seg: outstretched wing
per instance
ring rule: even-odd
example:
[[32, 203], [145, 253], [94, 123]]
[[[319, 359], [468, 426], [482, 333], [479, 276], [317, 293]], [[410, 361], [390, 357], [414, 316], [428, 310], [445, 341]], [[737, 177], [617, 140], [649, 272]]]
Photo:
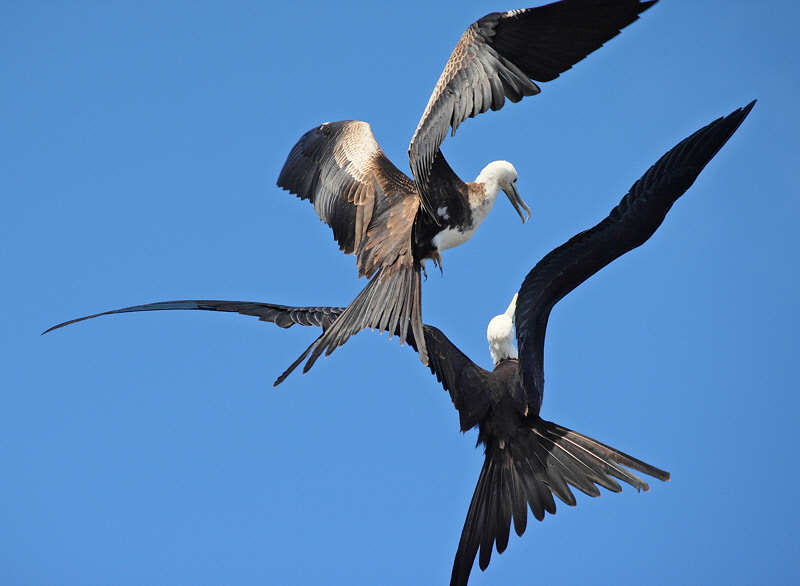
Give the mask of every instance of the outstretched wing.
[[[398, 234], [409, 232], [391, 241], [403, 241], [409, 251], [411, 225], [418, 206], [418, 200], [413, 182], [393, 165], [382, 151], [375, 140], [368, 123], [350, 120], [326, 123], [305, 133], [291, 150], [278, 178], [278, 186], [312, 203], [320, 219], [330, 226], [341, 250], [347, 254], [356, 254], [359, 258], [360, 275], [371, 274], [384, 263], [384, 259], [375, 259], [372, 271], [364, 267], [361, 251], [381, 246]], [[405, 221], [388, 222], [391, 214], [411, 217]], [[368, 234], [374, 217], [372, 235]], [[379, 218], [382, 223], [381, 229], [377, 226]]]
[[75, 319], [59, 324], [48, 329], [43, 334], [74, 323], [106, 315], [134, 312], [162, 310], [200, 310], [230, 312], [257, 317], [262, 321], [271, 322], [285, 329], [296, 324], [306, 326], [316, 326], [325, 329], [343, 312], [345, 308], [335, 307], [297, 307], [255, 302], [203, 300], [181, 300], [144, 304], [95, 314]]
[[[488, 409], [489, 398], [473, 390], [487, 387], [475, 382], [489, 375], [488, 371], [479, 367], [458, 349], [439, 329], [425, 324], [423, 328], [430, 355], [430, 368], [451, 396], [455, 407], [460, 413], [462, 429], [466, 431], [478, 423]], [[274, 323], [284, 329], [294, 325], [315, 326], [325, 330], [344, 312], [345, 308], [319, 306], [299, 307], [257, 302], [206, 300], [179, 300], [138, 305], [99, 313], [63, 322], [48, 329], [43, 334], [68, 325], [106, 315], [159, 310], [199, 310], [228, 312], [257, 317], [262, 321]], [[409, 330], [406, 341], [416, 351], [418, 347], [413, 331]]]
[[592, 275], [615, 259], [644, 243], [660, 225], [673, 204], [693, 183], [702, 170], [737, 129], [754, 105], [754, 101], [744, 107], [707, 125], [679, 143], [659, 159], [631, 188], [607, 218], [592, 228], [578, 234], [545, 256], [527, 275], [518, 294], [516, 313], [517, 336], [523, 385], [528, 391], [538, 393], [540, 398], [543, 391], [543, 351], [546, 326], [551, 309], [562, 298]]
[[512, 103], [541, 91], [534, 81], [545, 82], [554, 79], [601, 46], [638, 18], [638, 14], [650, 7], [656, 1], [620, 0], [564, 0], [543, 6], [487, 15], [471, 25], [461, 37], [436, 85], [409, 146], [410, 164], [425, 211], [436, 220], [428, 195], [428, 183], [434, 158], [450, 127], [453, 134], [464, 120], [484, 112], [502, 108], [507, 97]]
[[455, 408], [459, 411], [461, 431], [466, 431], [477, 425], [485, 416], [491, 404], [489, 377], [491, 373], [476, 364], [460, 350], [436, 327], [424, 325], [425, 340], [429, 359], [429, 367], [445, 390], [449, 392]]

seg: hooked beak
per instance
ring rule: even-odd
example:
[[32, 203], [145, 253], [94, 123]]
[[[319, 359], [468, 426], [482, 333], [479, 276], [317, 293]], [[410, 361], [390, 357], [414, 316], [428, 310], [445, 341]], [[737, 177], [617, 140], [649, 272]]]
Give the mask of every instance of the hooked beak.
[[[515, 185], [511, 184], [509, 190], [503, 189], [504, 192], [524, 223], [530, 218], [531, 213], [530, 209], [521, 198], [517, 190]], [[527, 219], [523, 213], [523, 209], [527, 214]]]

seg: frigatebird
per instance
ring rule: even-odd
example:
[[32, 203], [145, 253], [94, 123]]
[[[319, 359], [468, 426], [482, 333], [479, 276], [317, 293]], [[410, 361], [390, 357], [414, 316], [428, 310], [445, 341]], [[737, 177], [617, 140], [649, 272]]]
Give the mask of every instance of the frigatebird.
[[413, 180], [399, 170], [381, 151], [367, 122], [351, 120], [325, 123], [307, 132], [292, 149], [276, 184], [313, 204], [320, 219], [330, 226], [342, 252], [356, 255], [359, 277], [365, 276], [370, 281], [331, 328], [325, 331], [274, 383], [279, 384], [308, 356], [303, 372], [307, 372], [324, 351], [326, 356], [366, 327], [397, 334], [402, 345], [406, 339], [409, 324], [417, 339], [420, 359], [427, 365], [428, 355], [421, 328], [421, 273], [428, 258], [441, 268], [440, 252], [469, 240], [494, 205], [498, 193], [502, 188], [524, 222], [531, 211], [517, 193], [517, 170], [505, 160], [488, 164], [472, 183], [464, 183], [450, 167], [439, 149], [449, 127], [453, 134], [465, 119], [503, 106], [506, 98], [513, 102], [541, 91], [535, 82], [551, 81], [616, 35], [656, 1], [622, 0], [564, 0], [539, 7], [488, 14], [471, 25], [459, 40], [434, 89], [408, 148]]
[[[479, 427], [478, 443], [485, 446], [485, 459], [459, 542], [451, 578], [451, 586], [466, 586], [477, 553], [481, 570], [487, 569], [494, 546], [502, 554], [508, 543], [512, 518], [516, 533], [521, 536], [526, 529], [528, 506], [537, 521], [556, 512], [554, 496], [570, 506], [577, 504], [570, 486], [590, 496], [600, 496], [598, 485], [616, 493], [622, 491], [618, 479], [640, 490], [649, 491], [648, 484], [626, 468], [666, 482], [670, 474], [578, 432], [540, 418], [544, 384], [543, 364], [545, 331], [551, 310], [558, 301], [610, 262], [647, 241], [661, 224], [674, 202], [689, 188], [706, 165], [735, 132], [754, 105], [755, 101], [705, 126], [669, 150], [634, 185], [604, 220], [551, 251], [529, 271], [506, 313], [492, 319], [486, 332], [494, 367], [491, 372], [475, 364], [436, 327], [423, 324], [423, 333], [430, 357], [429, 368], [449, 394], [459, 414], [461, 431]], [[234, 312], [257, 317], [285, 328], [296, 324], [321, 327], [326, 332], [347, 310], [340, 307], [296, 307], [266, 303], [212, 300], [159, 302], [100, 313], [59, 324], [46, 331], [102, 315], [153, 310], [192, 309]], [[407, 340], [414, 349], [419, 347], [411, 331]], [[514, 324], [518, 349], [514, 346]]]

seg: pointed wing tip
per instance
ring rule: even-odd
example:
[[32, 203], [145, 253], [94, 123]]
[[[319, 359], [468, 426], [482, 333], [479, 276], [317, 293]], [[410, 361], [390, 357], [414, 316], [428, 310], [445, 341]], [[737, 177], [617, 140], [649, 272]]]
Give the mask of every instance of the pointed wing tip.
[[753, 99], [751, 102], [746, 105], [735, 110], [724, 118], [739, 118], [739, 123], [736, 127], [731, 133], [732, 134], [738, 127], [744, 119], [748, 116], [750, 112], [753, 108], [757, 101], [757, 99]]
[[70, 320], [53, 326], [49, 328], [40, 334], [42, 336], [50, 332], [68, 325], [93, 318], [104, 314], [99, 314], [97, 315], [87, 316]]

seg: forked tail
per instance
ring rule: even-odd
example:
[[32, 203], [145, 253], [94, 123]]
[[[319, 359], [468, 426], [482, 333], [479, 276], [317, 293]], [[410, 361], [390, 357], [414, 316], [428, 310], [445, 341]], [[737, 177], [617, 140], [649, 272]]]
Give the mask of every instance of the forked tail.
[[322, 353], [328, 356], [338, 347], [343, 345], [349, 338], [367, 327], [389, 332], [390, 336], [398, 335], [401, 345], [405, 343], [410, 322], [414, 338], [417, 342], [417, 350], [423, 364], [428, 365], [428, 358], [422, 326], [421, 311], [421, 275], [418, 266], [410, 266], [394, 271], [384, 278], [383, 269], [375, 274], [368, 284], [336, 319], [327, 330], [304, 351], [275, 382], [274, 387], [284, 381], [307, 356], [308, 358], [302, 373], [307, 373]]
[[466, 586], [474, 560], [480, 548], [479, 565], [482, 571], [489, 565], [494, 543], [499, 554], [506, 550], [512, 519], [516, 533], [521, 536], [526, 528], [528, 507], [537, 520], [543, 520], [545, 513], [556, 514], [555, 496], [572, 507], [577, 503], [569, 485], [593, 497], [600, 496], [599, 485], [613, 492], [621, 492], [622, 488], [615, 478], [629, 484], [639, 490], [648, 491], [648, 484], [625, 467], [664, 481], [669, 480], [670, 474], [599, 442], [535, 416], [527, 418], [531, 427], [520, 431], [513, 439], [503, 442], [496, 438], [486, 438], [485, 459], [469, 509], [459, 544], [451, 577], [451, 586]]

